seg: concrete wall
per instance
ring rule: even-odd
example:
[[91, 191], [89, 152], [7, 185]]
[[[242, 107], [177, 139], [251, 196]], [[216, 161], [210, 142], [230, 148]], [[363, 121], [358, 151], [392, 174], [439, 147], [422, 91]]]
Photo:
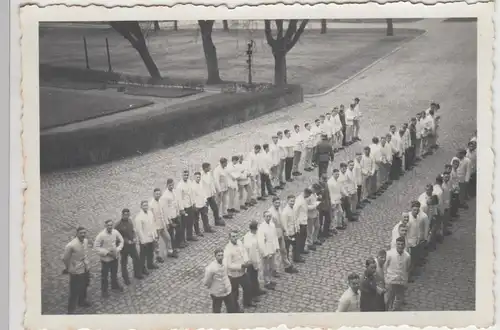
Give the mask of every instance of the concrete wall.
[[45, 171], [101, 163], [145, 153], [156, 149], [163, 148], [237, 124], [303, 101], [303, 92], [301, 87], [296, 85], [289, 85], [284, 90], [271, 89], [256, 93], [220, 94], [197, 100], [191, 101], [170, 107], [167, 112], [159, 114], [153, 117], [143, 118], [117, 125], [46, 135], [41, 135], [40, 146], [41, 170]]

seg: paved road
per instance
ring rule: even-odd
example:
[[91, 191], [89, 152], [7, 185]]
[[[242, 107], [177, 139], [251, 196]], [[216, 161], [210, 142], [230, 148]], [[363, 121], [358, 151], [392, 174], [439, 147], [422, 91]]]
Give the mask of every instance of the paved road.
[[[309, 312], [334, 311], [339, 297], [346, 287], [345, 278], [350, 271], [362, 271], [365, 258], [388, 244], [392, 227], [399, 219], [399, 215], [449, 161], [457, 147], [462, 146], [476, 128], [476, 28], [472, 23], [434, 23], [428, 27], [428, 34], [408, 44], [402, 49], [328, 95], [311, 99], [302, 105], [293, 107], [163, 150], [131, 159], [89, 168], [43, 175], [41, 183], [42, 193], [42, 311], [51, 314], [66, 312], [67, 277], [61, 275], [60, 257], [64, 245], [78, 224], [86, 225], [93, 236], [101, 227], [105, 219], [118, 217], [123, 206], [138, 212], [140, 200], [151, 197], [153, 187], [164, 187], [167, 177], [179, 178], [183, 168], [197, 169], [203, 161], [216, 162], [221, 155], [230, 156], [238, 150], [250, 150], [251, 144], [268, 141], [274, 132], [313, 119], [335, 104], [346, 103], [356, 96], [361, 98], [365, 117], [361, 134], [363, 141], [387, 131], [389, 124], [399, 124], [428, 105], [430, 99], [442, 103], [441, 148], [395, 184], [382, 196], [364, 210], [359, 222], [350, 225], [345, 232], [332, 239], [318, 251], [307, 258], [307, 264], [299, 266], [300, 273], [293, 276], [285, 275], [278, 282], [278, 290], [264, 298], [255, 312]], [[182, 257], [166, 264], [147, 279], [130, 287], [125, 293], [104, 301], [100, 299], [98, 276], [94, 277], [91, 290], [94, 306], [87, 312], [98, 313], [201, 313], [210, 311], [210, 299], [200, 283], [204, 266], [211, 260], [213, 248], [225, 244], [230, 229], [246, 230], [249, 221], [257, 218], [270, 203], [262, 203], [232, 220], [225, 228], [182, 251]], [[455, 233], [433, 254], [425, 272], [409, 290], [408, 310], [469, 310], [474, 308], [475, 217], [472, 208], [453, 229]], [[283, 195], [299, 192], [314, 177], [305, 175], [288, 186]], [[363, 146], [359, 144], [338, 155], [335, 163], [351, 158]]]

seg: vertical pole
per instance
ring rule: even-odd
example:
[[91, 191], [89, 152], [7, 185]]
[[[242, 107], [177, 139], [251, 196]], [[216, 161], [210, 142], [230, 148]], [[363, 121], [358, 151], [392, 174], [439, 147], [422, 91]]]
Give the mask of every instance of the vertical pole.
[[178, 31], [178, 22], [176, 19], [174, 22], [174, 31]]
[[250, 40], [248, 43], [247, 48], [248, 46], [247, 52], [248, 60], [247, 58], [248, 70], [248, 84], [251, 85], [252, 85], [252, 64], [253, 46], [253, 40]]
[[86, 66], [86, 69], [90, 69], [89, 62], [88, 53], [87, 44], [85, 36], [83, 36], [84, 50]]
[[109, 46], [108, 38], [105, 39], [106, 45], [107, 58], [108, 64], [108, 72], [112, 72], [112, 68], [110, 55]]

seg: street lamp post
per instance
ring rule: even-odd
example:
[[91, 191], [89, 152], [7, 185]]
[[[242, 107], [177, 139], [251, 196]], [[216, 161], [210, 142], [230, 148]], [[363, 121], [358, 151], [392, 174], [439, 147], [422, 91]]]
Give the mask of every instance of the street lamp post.
[[251, 87], [252, 83], [252, 67], [253, 49], [255, 44], [253, 40], [250, 40], [247, 44], [247, 49], [246, 53], [247, 55], [248, 75], [248, 83]]

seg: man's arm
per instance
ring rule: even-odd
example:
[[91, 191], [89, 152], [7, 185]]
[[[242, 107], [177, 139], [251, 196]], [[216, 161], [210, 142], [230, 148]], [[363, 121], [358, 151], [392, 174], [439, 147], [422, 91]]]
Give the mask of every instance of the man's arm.
[[342, 296], [339, 300], [339, 302], [338, 307], [336, 312], [348, 312], [350, 306], [350, 302], [349, 299], [346, 299]]
[[94, 250], [96, 251], [99, 256], [106, 256], [109, 252], [110, 251], [102, 247], [103, 243], [102, 237], [101, 233], [99, 233], [96, 238], [93, 245]]
[[69, 245], [68, 244], [65, 248], [64, 254], [62, 260], [65, 266], [65, 270], [68, 270], [70, 266], [70, 262], [73, 251], [72, 247]]
[[213, 273], [210, 268], [210, 266], [209, 266], [205, 268], [205, 272], [203, 280], [203, 283], [205, 287], [210, 288], [212, 284], [213, 280]]
[[124, 239], [120, 232], [119, 231], [115, 229], [115, 232], [117, 236], [118, 241], [118, 245], [116, 249], [118, 251], [116, 252], [120, 252], [123, 248], [124, 244]]

